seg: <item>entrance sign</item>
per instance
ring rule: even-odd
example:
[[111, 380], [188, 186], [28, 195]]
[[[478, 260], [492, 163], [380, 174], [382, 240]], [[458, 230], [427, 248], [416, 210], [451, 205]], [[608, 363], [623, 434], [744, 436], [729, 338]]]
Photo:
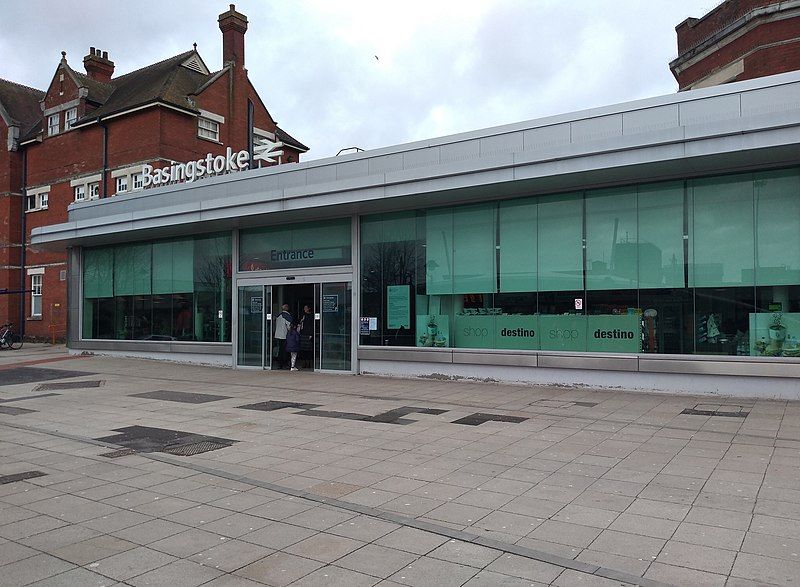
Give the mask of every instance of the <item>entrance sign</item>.
[[143, 166], [143, 187], [145, 188], [173, 182], [183, 182], [190, 183], [203, 177], [244, 170], [250, 166], [250, 157], [247, 149], [235, 152], [228, 146], [225, 155], [215, 156], [209, 152], [204, 158], [186, 163], [173, 163], [169, 166], [156, 169], [152, 166], [147, 164]]
[[410, 285], [391, 285], [387, 287], [387, 317], [388, 329], [393, 330], [403, 328], [410, 329]]

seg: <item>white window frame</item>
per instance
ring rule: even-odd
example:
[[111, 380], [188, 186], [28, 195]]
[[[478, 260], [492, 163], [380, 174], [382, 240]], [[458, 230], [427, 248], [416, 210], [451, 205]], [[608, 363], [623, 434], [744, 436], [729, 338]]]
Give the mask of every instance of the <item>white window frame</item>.
[[219, 127], [220, 123], [212, 119], [200, 116], [202, 117], [198, 117], [198, 137], [209, 141], [219, 142]]
[[82, 202], [86, 200], [86, 184], [82, 184], [74, 186], [74, 198], [76, 202]]
[[100, 182], [91, 182], [87, 184], [87, 196], [89, 200], [94, 200], [99, 199], [99, 192]]
[[72, 128], [72, 124], [77, 120], [77, 109], [78, 108], [74, 107], [67, 110], [65, 114], [65, 123], [64, 125], [66, 131]]
[[[43, 273], [39, 274], [34, 274], [30, 275], [31, 281], [31, 317], [42, 317], [42, 295]], [[37, 310], [37, 304], [38, 306], [38, 313]]]
[[124, 193], [128, 191], [129, 179], [129, 175], [124, 175], [116, 178], [116, 194]]
[[140, 172], [131, 174], [131, 191], [138, 191], [143, 189], [143, 174]]
[[48, 209], [50, 186], [42, 186], [37, 188], [33, 188], [26, 191], [25, 198], [25, 213]]
[[55, 113], [48, 116], [48, 136], [52, 136], [58, 134], [60, 131], [60, 113]]

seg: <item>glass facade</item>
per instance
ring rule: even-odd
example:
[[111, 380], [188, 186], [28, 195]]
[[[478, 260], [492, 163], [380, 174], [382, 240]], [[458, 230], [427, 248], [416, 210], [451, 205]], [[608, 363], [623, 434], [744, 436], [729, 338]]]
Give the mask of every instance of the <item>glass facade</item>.
[[351, 218], [334, 219], [240, 230], [239, 238], [239, 271], [251, 271], [344, 265], [351, 265]]
[[641, 353], [800, 357], [800, 170], [793, 169], [630, 186], [361, 217], [361, 345]]
[[83, 253], [83, 316], [82, 333], [84, 339], [231, 342], [231, 238], [229, 234], [212, 235], [85, 249]]

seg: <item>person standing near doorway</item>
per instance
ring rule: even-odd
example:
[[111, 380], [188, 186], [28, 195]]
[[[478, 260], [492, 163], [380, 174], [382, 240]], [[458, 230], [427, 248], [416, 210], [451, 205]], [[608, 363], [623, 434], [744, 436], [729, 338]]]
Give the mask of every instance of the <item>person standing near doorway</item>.
[[305, 305], [303, 309], [303, 315], [300, 320], [300, 353], [299, 357], [304, 368], [313, 369], [313, 351], [315, 322], [313, 313], [309, 305]]
[[288, 361], [288, 357], [286, 349], [286, 342], [287, 334], [293, 322], [293, 318], [289, 311], [289, 304], [283, 304], [281, 312], [275, 320], [275, 330], [274, 337], [277, 343], [277, 353], [276, 357], [279, 369], [283, 369], [287, 368]]
[[300, 370], [296, 366], [296, 362], [300, 347], [300, 343], [299, 324], [292, 323], [292, 324], [287, 334], [286, 343], [286, 350], [290, 357], [290, 371], [296, 371]]

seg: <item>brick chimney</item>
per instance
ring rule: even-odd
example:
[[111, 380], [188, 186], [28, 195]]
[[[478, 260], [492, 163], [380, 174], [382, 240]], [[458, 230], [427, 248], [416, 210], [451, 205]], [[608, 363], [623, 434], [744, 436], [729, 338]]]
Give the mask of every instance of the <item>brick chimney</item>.
[[236, 11], [234, 4], [230, 4], [229, 10], [219, 15], [218, 21], [220, 29], [223, 35], [223, 64], [234, 62], [238, 66], [244, 68], [245, 58], [244, 36], [248, 27], [248, 21], [246, 16]]
[[114, 62], [108, 59], [108, 52], [90, 47], [89, 54], [84, 57], [84, 67], [88, 76], [97, 81], [103, 83], [109, 83], [114, 73]]

